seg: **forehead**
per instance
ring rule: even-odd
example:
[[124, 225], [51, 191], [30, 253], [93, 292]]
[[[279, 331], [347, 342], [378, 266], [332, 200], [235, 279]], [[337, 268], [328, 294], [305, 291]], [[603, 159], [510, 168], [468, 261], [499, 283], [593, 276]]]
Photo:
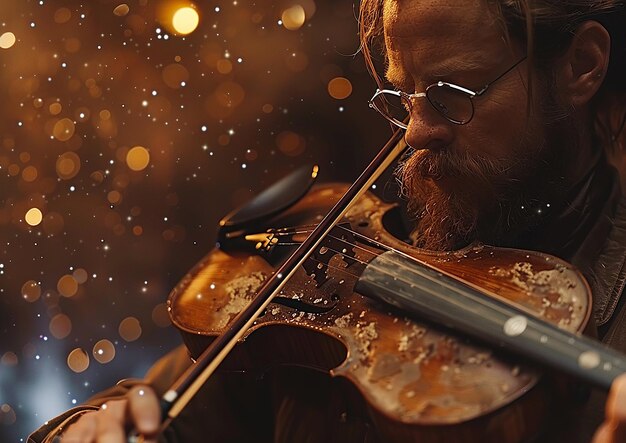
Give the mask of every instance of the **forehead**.
[[384, 32], [390, 71], [395, 69], [419, 67], [420, 73], [444, 75], [450, 72], [462, 71], [464, 67], [470, 69], [475, 66], [485, 69], [499, 65], [506, 53], [507, 48], [501, 27], [484, 0], [385, 0], [383, 15]]

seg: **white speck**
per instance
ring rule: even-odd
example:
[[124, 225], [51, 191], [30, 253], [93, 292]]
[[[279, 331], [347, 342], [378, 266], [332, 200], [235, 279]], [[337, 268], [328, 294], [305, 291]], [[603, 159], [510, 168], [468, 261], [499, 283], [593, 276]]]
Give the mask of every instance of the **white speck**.
[[600, 356], [597, 352], [593, 351], [585, 351], [580, 354], [578, 358], [578, 363], [581, 368], [586, 369], [592, 369], [596, 367], [600, 364]]
[[509, 318], [505, 323], [503, 329], [505, 334], [509, 336], [517, 336], [521, 334], [526, 330], [528, 322], [526, 317], [519, 315]]

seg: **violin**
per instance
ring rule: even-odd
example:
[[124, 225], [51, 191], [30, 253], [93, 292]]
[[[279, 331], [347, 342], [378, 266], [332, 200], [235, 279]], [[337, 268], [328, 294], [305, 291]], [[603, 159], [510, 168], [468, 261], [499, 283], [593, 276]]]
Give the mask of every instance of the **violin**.
[[[543, 424], [552, 393], [542, 382], [536, 366], [526, 363], [528, 359], [560, 370], [607, 389], [614, 378], [626, 370], [623, 356], [579, 335], [591, 316], [591, 293], [582, 275], [566, 262], [546, 254], [474, 244], [455, 252], [437, 253], [415, 248], [392, 234], [397, 205], [386, 203], [367, 191], [376, 177], [405, 147], [397, 134], [353, 186], [332, 183], [301, 192], [295, 184], [303, 177], [289, 179], [222, 221], [218, 246], [201, 260], [173, 290], [167, 303], [173, 324], [181, 330], [186, 347], [196, 362], [162, 398], [165, 427], [218, 367], [222, 370], [264, 370], [284, 365], [309, 367], [347, 381], [358, 391], [357, 400], [366, 405], [382, 441], [523, 441], [537, 435]], [[268, 202], [279, 189], [285, 194], [276, 205]], [[315, 178], [318, 169], [306, 173]]]

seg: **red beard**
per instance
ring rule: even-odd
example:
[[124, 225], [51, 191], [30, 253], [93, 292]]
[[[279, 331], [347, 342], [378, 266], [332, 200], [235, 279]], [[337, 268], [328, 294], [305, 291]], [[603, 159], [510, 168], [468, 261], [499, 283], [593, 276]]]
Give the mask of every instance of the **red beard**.
[[415, 245], [425, 249], [442, 251], [457, 249], [475, 240], [494, 242], [490, 234], [510, 229], [511, 217], [502, 215], [511, 213], [510, 208], [521, 199], [519, 189], [522, 182], [527, 183], [527, 175], [530, 170], [528, 157], [522, 159], [518, 154], [512, 159], [495, 160], [467, 152], [456, 152], [451, 149], [417, 151], [401, 165], [397, 172], [398, 177], [401, 181], [404, 195], [408, 200], [409, 211], [417, 218], [417, 225], [411, 237]]

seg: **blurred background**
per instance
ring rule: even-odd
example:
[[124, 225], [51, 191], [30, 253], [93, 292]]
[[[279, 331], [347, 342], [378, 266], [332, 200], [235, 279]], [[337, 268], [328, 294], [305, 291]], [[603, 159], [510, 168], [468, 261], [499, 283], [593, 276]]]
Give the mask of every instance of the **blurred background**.
[[180, 343], [177, 330], [170, 326], [165, 302], [172, 287], [214, 245], [217, 220], [299, 165], [318, 163], [322, 181], [352, 181], [390, 134], [389, 127], [366, 104], [375, 87], [358, 52], [356, 0], [232, 0], [224, 1], [134, 0], [128, 1], [0, 0], [0, 442], [21, 441], [40, 424], [122, 378], [141, 376], [156, 358]]

